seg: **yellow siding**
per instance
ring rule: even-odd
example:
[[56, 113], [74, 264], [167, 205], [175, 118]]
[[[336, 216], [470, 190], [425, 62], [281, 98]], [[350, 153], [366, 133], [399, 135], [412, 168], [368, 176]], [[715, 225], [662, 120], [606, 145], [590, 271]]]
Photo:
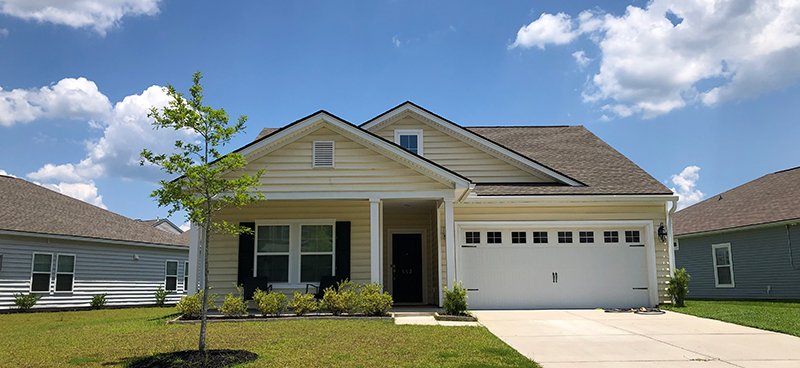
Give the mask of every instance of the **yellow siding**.
[[410, 117], [406, 117], [400, 120], [382, 128], [374, 133], [385, 139], [394, 142], [394, 131], [398, 129], [423, 129], [423, 156], [462, 175], [468, 177], [477, 183], [550, 182], [554, 180], [548, 178], [538, 177], [457, 139], [439, 130]]
[[[382, 191], [419, 191], [452, 189], [452, 187], [434, 180], [327, 128], [323, 127], [267, 154], [250, 161], [245, 169], [239, 172], [253, 173], [262, 168], [268, 171], [262, 176], [260, 190], [267, 192], [297, 192]], [[335, 141], [335, 168], [312, 168], [312, 144], [316, 141]]]
[[[534, 207], [515, 206], [511, 207], [501, 207], [488, 205], [454, 205], [454, 212], [455, 221], [549, 221], [634, 220], [652, 220], [654, 224], [654, 232], [653, 237], [656, 241], [656, 264], [660, 303], [667, 303], [671, 300], [666, 294], [666, 289], [669, 276], [669, 257], [667, 244], [659, 242], [656, 232], [660, 223], [666, 223], [665, 207], [661, 205], [572, 206]], [[442, 223], [442, 233], [444, 233], [444, 212], [439, 210]], [[442, 277], [446, 281], [446, 267], [444, 267]], [[443, 254], [444, 256], [444, 240], [442, 239]]]
[[[351, 222], [351, 279], [357, 283], [368, 283], [370, 279], [370, 268], [369, 264], [370, 250], [370, 225], [369, 202], [365, 200], [335, 200], [293, 201], [267, 200], [241, 208], [226, 209], [216, 220], [223, 219], [231, 223], [252, 222], [259, 220], [282, 219], [332, 219]], [[214, 293], [224, 296], [231, 292], [235, 292], [234, 284], [237, 280], [238, 270], [238, 237], [226, 235], [218, 235], [210, 242], [209, 253], [209, 285], [214, 288]]]

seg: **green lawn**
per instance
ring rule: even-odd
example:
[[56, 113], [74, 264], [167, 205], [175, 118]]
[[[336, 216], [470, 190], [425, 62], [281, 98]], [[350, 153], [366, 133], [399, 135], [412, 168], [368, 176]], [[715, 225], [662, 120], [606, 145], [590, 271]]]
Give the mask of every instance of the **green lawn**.
[[[208, 324], [208, 349], [245, 349], [259, 354], [259, 360], [241, 367], [539, 367], [535, 363], [522, 356], [482, 327], [398, 326], [389, 321], [341, 320], [315, 320]], [[200, 325], [164, 325], [165, 321], [176, 316], [174, 308], [141, 308], [91, 311], [12, 314], [0, 315], [0, 367], [64, 367], [123, 366], [130, 358], [148, 356], [158, 353], [196, 348]]]
[[789, 334], [800, 337], [800, 303], [755, 301], [709, 301], [687, 300], [685, 308], [667, 306], [663, 308], [673, 311], [752, 327]]

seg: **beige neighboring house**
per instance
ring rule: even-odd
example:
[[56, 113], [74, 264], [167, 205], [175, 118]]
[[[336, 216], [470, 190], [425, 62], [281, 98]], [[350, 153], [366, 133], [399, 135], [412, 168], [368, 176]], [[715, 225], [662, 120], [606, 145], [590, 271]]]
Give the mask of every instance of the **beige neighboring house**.
[[[211, 240], [209, 282], [217, 294], [232, 292], [235, 283], [251, 284], [264, 275], [278, 292], [304, 291], [307, 284], [315, 284], [324, 276], [347, 277], [358, 283], [381, 282], [397, 303], [442, 305], [443, 288], [458, 279], [467, 289], [470, 309], [638, 307], [668, 302], [665, 290], [672, 265], [670, 213], [677, 199], [670, 190], [582, 126], [527, 126], [463, 127], [408, 101], [358, 126], [322, 110], [279, 129], [265, 129], [255, 141], [236, 150], [249, 162], [245, 172], [267, 169], [258, 189], [267, 199], [245, 207], [225, 210], [218, 218], [254, 228], [255, 235], [221, 236]], [[197, 259], [196, 240], [190, 258]]]
[[153, 305], [154, 293], [159, 286], [175, 291], [168, 297], [168, 303], [174, 303], [187, 291], [189, 240], [187, 236], [171, 234], [137, 220], [133, 220], [18, 178], [0, 175], [0, 310], [14, 308], [13, 294], [33, 293], [42, 297], [34, 308], [67, 308], [88, 307], [93, 295], [107, 293], [107, 306]]

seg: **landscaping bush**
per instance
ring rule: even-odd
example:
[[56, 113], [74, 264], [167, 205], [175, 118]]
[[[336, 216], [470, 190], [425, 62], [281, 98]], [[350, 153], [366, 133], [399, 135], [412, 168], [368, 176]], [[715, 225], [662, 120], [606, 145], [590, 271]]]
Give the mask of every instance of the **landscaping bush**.
[[392, 296], [387, 293], [382, 293], [383, 289], [382, 285], [375, 283], [367, 284], [361, 287], [359, 291], [359, 298], [361, 302], [362, 311], [369, 316], [382, 316], [386, 314], [393, 304]]
[[272, 315], [277, 315], [288, 310], [288, 304], [286, 294], [280, 292], [269, 293], [256, 288], [253, 298], [257, 308], [263, 316]]
[[227, 317], [238, 317], [243, 316], [248, 314], [247, 309], [247, 304], [244, 299], [243, 294], [243, 285], [235, 285], [239, 295], [235, 297], [233, 293], [229, 293], [225, 298], [223, 304], [219, 309], [220, 312]]
[[31, 293], [27, 295], [21, 293], [19, 294], [13, 294], [14, 299], [14, 303], [18, 309], [23, 310], [28, 310], [32, 308], [37, 302], [42, 297], [35, 294]]
[[157, 290], [156, 290], [154, 294], [155, 296], [155, 302], [156, 306], [161, 307], [163, 307], [166, 301], [167, 296], [172, 292], [168, 291], [165, 291], [160, 285]]
[[349, 280], [343, 280], [336, 286], [330, 287], [324, 291], [323, 299], [320, 305], [320, 309], [331, 313], [337, 316], [345, 313], [350, 314], [354, 314], [361, 309], [361, 301], [358, 292], [360, 287]]
[[691, 276], [687, 274], [685, 268], [674, 270], [674, 277], [670, 278], [667, 290], [668, 294], [672, 297], [673, 302], [676, 307], [685, 307], [685, 299], [688, 292], [688, 284]]
[[106, 297], [107, 297], [107, 293], [101, 293], [103, 294], [99, 294], [93, 295], [92, 299], [90, 303], [90, 307], [93, 309], [99, 309], [103, 307], [107, 302]]
[[290, 303], [292, 309], [297, 316], [303, 316], [309, 312], [316, 311], [318, 307], [317, 303], [314, 298], [314, 295], [309, 293], [303, 293], [293, 292], [293, 297]]
[[[191, 296], [182, 296], [180, 300], [176, 305], [179, 312], [189, 319], [195, 319], [200, 317], [203, 291], [202, 290]], [[218, 298], [218, 295], [214, 294], [209, 294], [207, 307], [210, 309], [216, 308], [214, 304]]]
[[443, 306], [447, 315], [470, 315], [467, 311], [467, 304], [466, 300], [467, 296], [467, 291], [460, 282], [453, 281], [453, 289], [449, 290], [445, 285], [445, 297], [443, 302]]

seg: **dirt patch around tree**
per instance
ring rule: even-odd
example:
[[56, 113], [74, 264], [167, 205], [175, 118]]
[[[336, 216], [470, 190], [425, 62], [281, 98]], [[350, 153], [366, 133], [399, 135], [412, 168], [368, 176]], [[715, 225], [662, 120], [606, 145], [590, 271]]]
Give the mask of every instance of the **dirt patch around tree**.
[[257, 360], [257, 354], [243, 350], [217, 349], [219, 350], [208, 350], [204, 352], [196, 350], [181, 351], [169, 353], [158, 354], [148, 357], [137, 359], [129, 364], [127, 368], [222, 368], [246, 362]]

